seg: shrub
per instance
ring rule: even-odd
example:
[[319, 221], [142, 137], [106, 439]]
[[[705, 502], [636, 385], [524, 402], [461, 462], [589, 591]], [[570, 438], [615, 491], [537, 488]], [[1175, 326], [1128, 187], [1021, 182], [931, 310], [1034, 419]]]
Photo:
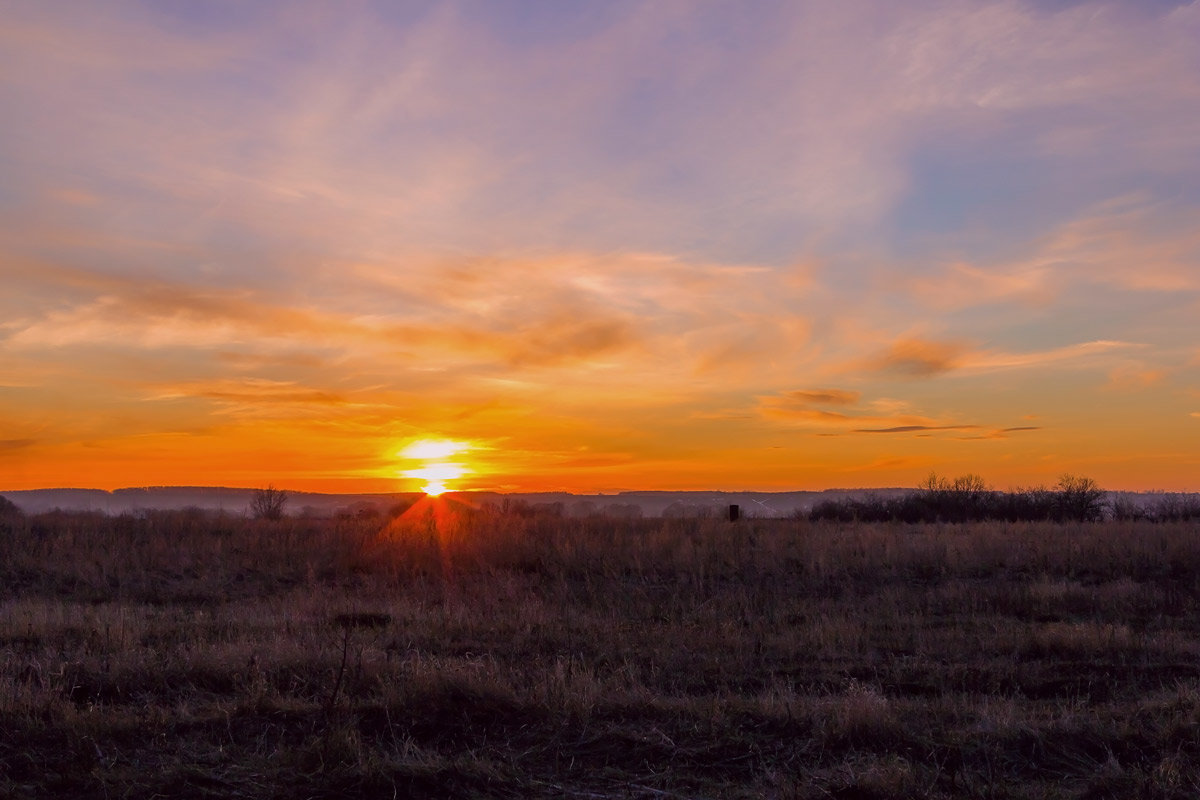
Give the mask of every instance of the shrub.
[[253, 517], [258, 519], [277, 520], [282, 519], [287, 499], [287, 493], [270, 485], [265, 488], [256, 489], [251, 497], [250, 510]]
[[1195, 495], [1177, 494], [1168, 494], [1160, 499], [1153, 509], [1151, 517], [1159, 521], [1187, 521], [1200, 519], [1200, 497]]
[[[979, 475], [969, 474], [950, 480], [932, 473], [919, 488], [901, 497], [891, 498], [876, 496], [823, 501], [812, 508], [807, 515], [811, 521], [823, 520], [845, 522], [961, 523], [993, 520], [1034, 522], [1074, 520], [1093, 521], [1102, 519], [1105, 512], [1105, 492], [1090, 478], [1063, 475], [1055, 491], [1041, 487], [1003, 492], [990, 489]], [[1200, 518], [1200, 503], [1191, 505], [1176, 501], [1170, 512], [1153, 517], [1165, 519], [1188, 519], [1190, 513]]]
[[1137, 521], [1157, 518], [1151, 509], [1126, 496], [1117, 496], [1111, 500], [1110, 507], [1112, 518], [1117, 521]]
[[1057, 501], [1060, 518], [1081, 521], [1095, 521], [1103, 518], [1105, 507], [1104, 501], [1105, 493], [1093, 479], [1064, 473], [1058, 484]]

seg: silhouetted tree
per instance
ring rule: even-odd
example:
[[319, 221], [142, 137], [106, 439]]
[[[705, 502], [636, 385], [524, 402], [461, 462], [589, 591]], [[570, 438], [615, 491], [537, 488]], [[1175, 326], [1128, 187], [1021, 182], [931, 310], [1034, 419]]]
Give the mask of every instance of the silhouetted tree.
[[1010, 521], [1044, 521], [1056, 518], [1056, 492], [1041, 486], [1027, 488], [1018, 488], [1004, 494], [999, 503], [998, 518]]
[[1158, 509], [1152, 509], [1127, 496], [1116, 496], [1110, 502], [1109, 506], [1113, 520], [1127, 522], [1159, 518], [1154, 511], [1161, 511], [1161, 503]]
[[1105, 493], [1093, 479], [1064, 473], [1057, 486], [1057, 501], [1059, 513], [1063, 519], [1083, 521], [1095, 521], [1103, 518]]
[[989, 490], [983, 478], [974, 474], [963, 475], [951, 481], [932, 472], [919, 488], [918, 494], [907, 497], [907, 504], [916, 507], [906, 512], [905, 519], [916, 517], [930, 521], [961, 522], [986, 519], [995, 513], [996, 493]]
[[250, 504], [252, 516], [259, 519], [278, 520], [282, 518], [287, 499], [287, 493], [271, 485], [267, 487], [254, 490]]
[[[990, 489], [980, 476], [971, 473], [951, 480], [931, 473], [918, 489], [900, 497], [885, 497], [869, 494], [864, 497], [821, 501], [805, 515], [811, 520], [918, 523], [961, 522], [992, 520], [1022, 521], [1067, 520], [1091, 521], [1103, 519], [1106, 511], [1105, 492], [1090, 478], [1064, 475], [1054, 490], [1040, 487], [1003, 492]], [[1153, 519], [1200, 518], [1200, 500], [1191, 503], [1178, 499], [1163, 505]]]

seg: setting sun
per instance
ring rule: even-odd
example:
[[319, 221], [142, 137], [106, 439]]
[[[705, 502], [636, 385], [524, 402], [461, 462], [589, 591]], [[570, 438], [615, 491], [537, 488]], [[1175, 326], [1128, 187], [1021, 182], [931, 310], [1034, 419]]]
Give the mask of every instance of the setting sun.
[[405, 471], [403, 476], [425, 481], [421, 488], [426, 493], [432, 495], [440, 494], [449, 488], [448, 482], [462, 477], [467, 472], [461, 465], [449, 463], [440, 463]]
[[424, 481], [420, 490], [431, 496], [437, 496], [450, 489], [450, 482], [459, 479], [471, 471], [460, 463], [444, 460], [472, 449], [471, 444], [459, 441], [423, 439], [411, 442], [398, 452], [399, 457], [408, 461], [420, 462], [420, 466], [400, 471], [403, 477]]

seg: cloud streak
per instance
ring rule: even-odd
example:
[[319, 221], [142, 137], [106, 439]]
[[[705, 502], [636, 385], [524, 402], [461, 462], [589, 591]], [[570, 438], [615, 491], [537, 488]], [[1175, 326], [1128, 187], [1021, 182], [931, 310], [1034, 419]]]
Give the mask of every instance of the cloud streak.
[[[775, 422], [801, 426], [816, 431], [818, 436], [829, 436], [831, 430], [839, 432], [832, 435], [900, 435], [909, 434], [921, 436], [944, 433], [974, 433], [970, 436], [958, 437], [963, 440], [1004, 439], [1008, 434], [1042, 430], [1042, 426], [1016, 426], [996, 428], [974, 423], [951, 422], [913, 413], [879, 414], [879, 409], [905, 410], [905, 404], [886, 399], [863, 404], [860, 393], [838, 389], [795, 390], [758, 398], [758, 412], [763, 418]], [[833, 411], [820, 407], [833, 404], [842, 407], [842, 411]]]
[[953, 431], [970, 430], [976, 430], [981, 426], [975, 425], [946, 425], [938, 426], [916, 425], [904, 425], [885, 428], [861, 428], [852, 430], [855, 433], [888, 434], [955, 430]]
[[964, 357], [968, 350], [966, 345], [955, 342], [941, 342], [914, 338], [900, 340], [893, 343], [884, 351], [865, 362], [868, 369], [884, 372], [888, 372], [910, 377], [929, 377], [958, 369], [964, 362]]

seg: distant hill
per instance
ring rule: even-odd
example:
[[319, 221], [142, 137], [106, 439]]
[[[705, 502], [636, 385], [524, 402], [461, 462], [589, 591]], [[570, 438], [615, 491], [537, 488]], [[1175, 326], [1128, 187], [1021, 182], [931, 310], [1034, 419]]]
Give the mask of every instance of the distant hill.
[[[725, 513], [730, 504], [737, 504], [744, 516], [786, 517], [801, 509], [805, 511], [821, 500], [904, 494], [909, 489], [879, 489], [776, 492], [668, 491], [634, 491], [600, 495], [578, 495], [562, 492], [505, 494], [489, 492], [450, 493], [454, 498], [473, 506], [508, 502], [539, 506], [556, 506], [567, 516], [584, 516], [591, 514], [659, 516], [699, 516]], [[5, 491], [0, 492], [26, 513], [40, 513], [57, 509], [68, 511], [97, 511], [113, 515], [151, 509], [166, 510], [193, 508], [237, 514], [247, 513], [254, 490], [218, 487], [140, 487], [110, 491], [72, 488]], [[327, 516], [369, 507], [384, 512], [399, 504], [407, 505], [422, 495], [416, 493], [328, 494], [290, 491], [286, 510], [289, 515]]]
[[[85, 489], [44, 489], [0, 492], [27, 513], [39, 513], [58, 509], [68, 511], [98, 511], [109, 514], [119, 514], [151, 509], [168, 510], [191, 508], [240, 514], [247, 513], [255, 490], [219, 487], [142, 487], [117, 489], [112, 491]], [[291, 515], [308, 514], [323, 516], [367, 506], [375, 507], [382, 511], [401, 503], [410, 503], [420, 495], [416, 493], [366, 494], [326, 494], [289, 491], [286, 511]]]

